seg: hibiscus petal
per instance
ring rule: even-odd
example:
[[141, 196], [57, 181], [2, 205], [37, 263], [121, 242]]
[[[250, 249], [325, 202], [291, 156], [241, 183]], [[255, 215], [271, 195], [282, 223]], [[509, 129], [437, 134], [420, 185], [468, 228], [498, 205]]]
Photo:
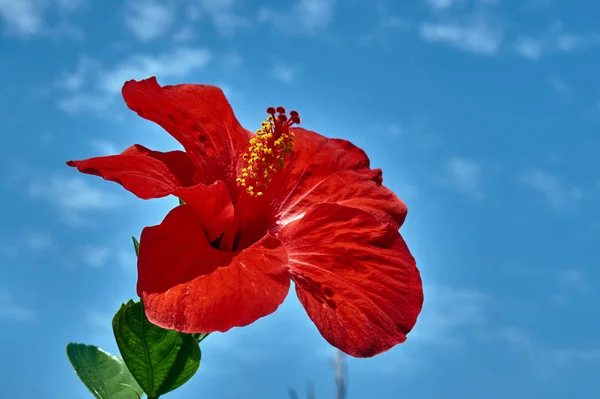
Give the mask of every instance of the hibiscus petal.
[[236, 253], [221, 251], [211, 247], [204, 233], [202, 224], [191, 207], [183, 205], [172, 210], [160, 225], [145, 228], [141, 234], [138, 264], [138, 276], [137, 291], [144, 303], [147, 316], [151, 322], [162, 327], [188, 333], [226, 331], [235, 326], [244, 326], [275, 311], [285, 298], [289, 289], [290, 281], [286, 266], [288, 253], [280, 240], [267, 235], [260, 241], [243, 251]]
[[243, 153], [247, 150], [250, 133], [239, 124], [228, 101], [220, 88], [214, 86], [187, 84], [161, 87], [157, 82], [156, 77], [140, 81], [129, 80], [123, 87], [122, 95], [129, 108], [136, 112], [139, 116], [157, 123], [182, 144], [198, 171], [196, 178], [198, 183], [210, 184], [217, 180], [224, 180], [230, 188], [234, 188], [237, 168]]
[[302, 219], [285, 225], [278, 238], [285, 242], [288, 252], [290, 274], [296, 285], [297, 296], [322, 335], [329, 343], [350, 355], [357, 357], [371, 357], [405, 341], [406, 335], [413, 327], [422, 308], [423, 296], [421, 280], [415, 261], [398, 231], [391, 226], [383, 224], [370, 214], [362, 210], [337, 204], [325, 203], [312, 206]]
[[225, 229], [232, 223], [234, 214], [234, 208], [229, 191], [225, 183], [219, 180], [209, 186], [201, 184], [191, 187], [185, 187], [174, 190], [173, 194], [181, 199], [187, 204], [191, 206], [204, 227], [204, 231], [210, 243], [218, 238]]
[[293, 220], [303, 214], [313, 204], [325, 202], [334, 202], [367, 210], [386, 223], [391, 223], [398, 229], [405, 220], [407, 209], [405, 205], [393, 192], [381, 185], [382, 181], [381, 169], [370, 169], [370, 162], [364, 151], [347, 141], [339, 139], [330, 139], [311, 131], [297, 128], [293, 130], [295, 134], [293, 156], [276, 185], [278, 207], [275, 212], [285, 225], [287, 220]]
[[364, 210], [372, 214], [383, 223], [387, 223], [398, 229], [404, 221], [407, 213], [407, 208], [404, 202], [397, 197], [392, 191], [372, 180], [369, 176], [354, 170], [343, 170], [323, 178], [320, 182], [299, 196], [291, 207], [287, 211], [281, 219], [280, 224], [285, 225], [288, 221], [296, 219], [306, 212], [309, 207], [317, 203], [335, 203]]
[[133, 145], [118, 155], [105, 156], [75, 161], [68, 161], [66, 165], [77, 168], [82, 173], [100, 176], [107, 180], [119, 183], [126, 189], [142, 199], [160, 198], [170, 194], [179, 187], [192, 185], [192, 177], [194, 173], [194, 167], [185, 153], [181, 151], [160, 152], [150, 150], [142, 145]]

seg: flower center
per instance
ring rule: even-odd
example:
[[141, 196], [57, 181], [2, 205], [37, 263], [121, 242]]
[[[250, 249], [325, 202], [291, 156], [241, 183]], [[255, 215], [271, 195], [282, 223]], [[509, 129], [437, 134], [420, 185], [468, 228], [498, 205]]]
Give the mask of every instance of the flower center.
[[247, 166], [241, 169], [241, 174], [236, 180], [241, 186], [246, 188], [246, 193], [251, 196], [261, 196], [271, 180], [274, 173], [283, 168], [286, 154], [292, 154], [294, 133], [290, 132], [289, 128], [295, 124], [300, 124], [300, 118], [298, 112], [290, 110], [290, 116], [286, 116], [286, 110], [282, 107], [269, 107], [266, 111], [269, 115], [262, 125], [261, 129], [256, 130], [255, 136], [249, 140], [248, 153], [243, 154], [243, 159], [247, 161]]

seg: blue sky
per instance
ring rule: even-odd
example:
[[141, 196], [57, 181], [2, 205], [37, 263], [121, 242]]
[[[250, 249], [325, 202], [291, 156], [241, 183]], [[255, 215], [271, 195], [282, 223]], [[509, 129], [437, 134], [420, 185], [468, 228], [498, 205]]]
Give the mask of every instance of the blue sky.
[[[300, 111], [305, 128], [352, 141], [367, 150], [374, 166], [384, 168], [384, 181], [408, 204], [409, 214], [402, 231], [422, 271], [426, 300], [419, 322], [406, 343], [370, 360], [349, 359], [350, 398], [597, 398], [600, 393], [600, 320], [597, 307], [600, 291], [600, 168], [596, 157], [600, 150], [600, 32], [597, 25], [600, 3], [551, 0], [414, 0], [405, 2], [342, 0], [170, 0], [164, 1], [0, 0], [0, 102], [2, 223], [0, 227], [0, 336], [2, 396], [14, 398], [91, 398], [71, 370], [63, 350], [69, 341], [95, 344], [116, 354], [109, 322], [122, 301], [135, 297], [135, 261], [130, 239], [146, 225], [159, 223], [177, 199], [142, 201], [115, 185], [65, 167], [64, 161], [117, 152], [136, 142], [161, 151], [178, 147], [165, 132], [127, 110], [119, 94], [123, 81], [156, 75], [161, 83], [211, 83], [223, 87], [244, 127], [258, 128], [267, 106], [280, 105]], [[203, 345], [203, 364], [192, 381], [166, 398], [283, 398], [289, 385], [301, 390], [312, 380], [319, 398], [333, 398], [332, 351], [310, 322], [293, 294], [276, 313], [245, 328], [209, 337]]]

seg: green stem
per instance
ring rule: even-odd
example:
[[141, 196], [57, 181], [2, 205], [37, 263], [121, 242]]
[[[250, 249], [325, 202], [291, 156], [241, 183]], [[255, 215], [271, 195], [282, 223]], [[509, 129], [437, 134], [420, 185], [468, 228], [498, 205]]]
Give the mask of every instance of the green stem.
[[192, 335], [197, 341], [199, 343], [204, 340], [204, 339], [210, 335], [210, 333], [195, 333], [197, 334], [192, 334]]

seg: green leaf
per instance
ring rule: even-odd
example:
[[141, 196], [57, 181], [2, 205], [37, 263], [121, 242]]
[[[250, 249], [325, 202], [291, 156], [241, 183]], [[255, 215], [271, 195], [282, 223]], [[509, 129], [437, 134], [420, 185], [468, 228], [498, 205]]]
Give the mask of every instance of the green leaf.
[[134, 248], [137, 257], [139, 254], [139, 247], [140, 245], [137, 239], [133, 236], [132, 237]]
[[179, 200], [179, 205], [184, 205], [185, 203], [180, 197]]
[[96, 346], [73, 343], [69, 343], [66, 347], [67, 356], [75, 372], [81, 380], [97, 399], [139, 399], [144, 393], [125, 365], [122, 359], [106, 352]]
[[179, 387], [189, 380], [196, 372], [200, 365], [201, 353], [197, 340], [191, 335], [181, 333], [171, 330], [167, 330], [154, 325], [147, 319], [142, 303], [130, 300], [127, 304], [123, 304], [113, 319], [113, 329], [116, 341], [124, 361], [132, 374], [149, 398], [156, 398]]

